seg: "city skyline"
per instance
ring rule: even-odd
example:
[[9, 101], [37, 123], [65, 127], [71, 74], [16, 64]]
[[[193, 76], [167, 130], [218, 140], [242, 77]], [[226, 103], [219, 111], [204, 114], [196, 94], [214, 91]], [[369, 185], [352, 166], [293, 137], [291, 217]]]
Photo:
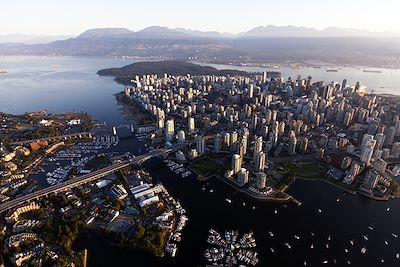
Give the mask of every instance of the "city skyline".
[[[396, 13], [400, 4], [392, 0], [379, 1], [379, 6], [375, 0], [362, 1], [346, 1], [342, 0], [328, 3], [311, 0], [304, 1], [299, 5], [287, 0], [279, 2], [263, 1], [258, 0], [248, 1], [224, 1], [213, 2], [209, 0], [203, 1], [201, 5], [192, 5], [176, 0], [166, 2], [162, 1], [150, 1], [135, 3], [123, 0], [115, 2], [97, 1], [89, 0], [82, 3], [75, 0], [54, 2], [47, 0], [33, 2], [23, 0], [4, 4], [4, 13], [0, 19], [0, 31], [2, 35], [15, 33], [32, 34], [63, 35], [77, 35], [88, 29], [95, 28], [121, 27], [136, 31], [155, 25], [171, 28], [184, 28], [193, 30], [226, 32], [236, 34], [247, 31], [255, 27], [268, 25], [285, 26], [289, 25], [320, 29], [331, 27], [363, 29], [375, 32], [388, 32], [400, 33], [400, 27], [397, 22]], [[359, 9], [361, 3], [363, 8]]]

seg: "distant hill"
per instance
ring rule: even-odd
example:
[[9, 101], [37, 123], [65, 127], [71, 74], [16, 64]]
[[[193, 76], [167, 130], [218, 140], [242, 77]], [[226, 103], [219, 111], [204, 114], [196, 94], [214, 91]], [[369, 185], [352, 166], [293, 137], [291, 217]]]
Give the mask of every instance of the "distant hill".
[[116, 81], [125, 84], [130, 84], [130, 82], [136, 75], [141, 76], [149, 74], [156, 74], [160, 76], [164, 75], [165, 73], [176, 76], [181, 75], [181, 76], [189, 74], [196, 76], [201, 75], [229, 75], [233, 76], [237, 75], [241, 75], [245, 76], [250, 74], [244, 71], [232, 70], [219, 70], [213, 67], [209, 66], [203, 66], [183, 61], [170, 61], [156, 61], [138, 62], [119, 68], [112, 68], [99, 70], [98, 74], [102, 76], [112, 76], [116, 77]]
[[400, 68], [400, 38], [391, 33], [383, 32], [378, 33], [355, 29], [344, 29], [331, 27], [321, 30], [305, 27], [268, 25], [257, 27], [241, 34], [235, 35], [224, 34], [214, 31], [198, 31], [179, 28], [173, 29], [157, 26], [148, 27], [139, 31], [134, 31], [124, 28], [104, 28], [87, 30], [75, 38], [60, 40], [44, 44], [14, 44], [6, 43], [0, 44], [0, 55], [44, 55], [77, 56], [125, 56], [139, 58], [143, 60], [198, 60], [214, 63], [300, 63], [314, 62], [344, 65], [364, 65], [374, 67], [394, 67]]

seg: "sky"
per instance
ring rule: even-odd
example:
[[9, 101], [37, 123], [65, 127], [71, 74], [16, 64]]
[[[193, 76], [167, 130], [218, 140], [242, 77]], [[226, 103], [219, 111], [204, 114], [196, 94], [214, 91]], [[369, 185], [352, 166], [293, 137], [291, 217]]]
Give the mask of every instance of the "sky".
[[310, 27], [321, 29], [332, 26], [344, 28], [350, 28], [367, 29], [373, 31], [385, 31], [400, 32], [400, 19], [398, 13], [400, 9], [400, 0], [256, 0], [94, 0], [0, 0], [0, 35], [15, 33], [60, 35], [77, 35], [90, 28], [121, 27], [136, 31], [149, 26], [165, 26], [171, 28], [179, 27], [200, 30], [213, 30], [224, 32], [237, 33], [247, 31], [255, 27], [264, 26], [271, 24], [279, 26], [292, 25]]

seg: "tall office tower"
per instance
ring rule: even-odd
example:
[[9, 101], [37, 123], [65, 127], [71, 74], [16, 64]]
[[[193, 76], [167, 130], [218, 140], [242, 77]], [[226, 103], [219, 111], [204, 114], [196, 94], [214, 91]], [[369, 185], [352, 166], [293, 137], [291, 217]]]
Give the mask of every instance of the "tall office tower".
[[393, 144], [391, 149], [390, 154], [395, 158], [399, 158], [400, 156], [400, 142], [397, 142]]
[[262, 135], [263, 137], [267, 137], [268, 135], [268, 130], [269, 130], [267, 125], [264, 125], [262, 128]]
[[254, 85], [252, 84], [250, 84], [248, 90], [248, 96], [249, 98], [253, 98], [254, 92]]
[[306, 152], [308, 148], [308, 138], [305, 137], [301, 139], [300, 145], [300, 149], [302, 152]]
[[263, 148], [263, 138], [261, 137], [257, 137], [255, 140], [254, 145], [253, 160], [255, 160], [257, 155], [261, 152], [262, 152]]
[[373, 153], [376, 142], [376, 140], [372, 139], [373, 140], [368, 140], [362, 150], [360, 160], [367, 165], [370, 165], [370, 163]]
[[258, 129], [257, 128], [258, 122], [258, 118], [257, 114], [253, 114], [252, 116], [252, 120], [251, 124], [254, 130]]
[[231, 139], [230, 148], [231, 151], [235, 151], [237, 150], [238, 142], [238, 133], [235, 129], [235, 131], [231, 133], [231, 136], [230, 141]]
[[189, 134], [192, 134], [194, 132], [195, 128], [195, 121], [193, 117], [189, 117], [188, 122], [188, 126]]
[[288, 154], [291, 155], [295, 155], [296, 153], [297, 138], [296, 137], [294, 133], [292, 134], [291, 135], [289, 141], [288, 150]]
[[375, 150], [382, 150], [383, 148], [384, 142], [386, 137], [385, 135], [381, 133], [377, 133], [375, 136], [376, 143]]
[[247, 136], [246, 135], [242, 136], [242, 137], [240, 141], [240, 147], [244, 148], [243, 149], [243, 155], [246, 155], [247, 153]]
[[374, 136], [373, 135], [365, 134], [363, 137], [362, 141], [360, 145], [360, 150], [362, 151], [366, 145], [368, 141], [373, 140], [374, 138]]
[[266, 121], [266, 125], [270, 125], [272, 118], [272, 112], [269, 108], [266, 113], [265, 119]]
[[377, 118], [372, 120], [371, 119], [368, 130], [368, 134], [372, 135], [376, 134], [377, 131], [379, 126], [380, 120]]
[[278, 135], [280, 135], [280, 136], [284, 134], [285, 130], [285, 122], [283, 121], [282, 120], [279, 124], [278, 131]]
[[232, 157], [232, 170], [234, 173], [234, 174], [238, 173], [241, 168], [241, 162], [240, 155], [236, 154], [235, 153]]
[[185, 143], [185, 132], [183, 130], [179, 130], [178, 133], [178, 143], [182, 144]]
[[271, 120], [274, 121], [278, 120], [277, 119], [277, 110], [272, 110]]
[[260, 153], [256, 155], [255, 162], [255, 169], [258, 171], [263, 171], [265, 167], [266, 156], [264, 152], [262, 150]]
[[166, 126], [166, 140], [168, 141], [172, 141], [175, 134], [174, 125], [174, 119], [169, 119], [168, 121], [167, 119]]
[[157, 119], [157, 125], [159, 129], [163, 129], [164, 127], [164, 118], [161, 117]]
[[387, 166], [387, 162], [381, 158], [379, 158], [374, 162], [373, 166], [374, 170], [375, 170], [380, 173], [384, 173], [386, 170]]
[[352, 114], [350, 112], [346, 112], [344, 116], [343, 124], [346, 126], [349, 126], [351, 121]]
[[265, 71], [263, 71], [262, 76], [262, 83], [266, 83], [267, 79], [267, 72]]
[[241, 168], [237, 174], [237, 180], [240, 185], [244, 185], [248, 183], [249, 179], [249, 171], [247, 169], [243, 168]]
[[197, 140], [196, 143], [196, 148], [199, 154], [204, 154], [205, 152], [205, 139], [202, 138], [202, 139]]
[[345, 78], [342, 82], [342, 86], [341, 87], [342, 91], [344, 91], [342, 90], [346, 88], [347, 81]]
[[395, 127], [393, 126], [389, 128], [387, 132], [386, 137], [384, 144], [387, 145], [392, 145], [396, 134], [396, 130], [397, 131]]
[[226, 132], [225, 134], [224, 132], [223, 145], [229, 147], [231, 143], [230, 142], [230, 133]]
[[256, 175], [256, 186], [258, 190], [262, 190], [266, 187], [267, 181], [267, 175], [263, 172], [258, 172]]
[[360, 170], [361, 169], [359, 164], [358, 164], [354, 161], [353, 161], [351, 166], [350, 169], [349, 174], [350, 172], [351, 176], [355, 177], [356, 176], [359, 174]]
[[217, 134], [214, 138], [214, 153], [218, 153], [221, 149], [222, 145], [222, 138], [221, 134]]
[[264, 104], [265, 107], [269, 107], [272, 101], [272, 96], [271, 94], [267, 94], [265, 97]]

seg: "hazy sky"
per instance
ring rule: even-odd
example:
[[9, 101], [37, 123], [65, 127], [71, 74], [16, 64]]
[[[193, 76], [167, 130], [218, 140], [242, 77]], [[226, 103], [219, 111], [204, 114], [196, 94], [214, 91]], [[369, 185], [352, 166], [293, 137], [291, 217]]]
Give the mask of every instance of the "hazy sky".
[[330, 26], [360, 28], [375, 31], [391, 31], [400, 32], [400, 0], [256, 0], [130, 0], [1, 0], [0, 29], [0, 34], [19, 33], [63, 35], [78, 34], [87, 29], [103, 27], [124, 27], [135, 31], [153, 25], [165, 26], [174, 28], [180, 27], [203, 30], [216, 30], [226, 32], [238, 33], [262, 25], [274, 24], [279, 26], [290, 25], [312, 27], [320, 29]]

